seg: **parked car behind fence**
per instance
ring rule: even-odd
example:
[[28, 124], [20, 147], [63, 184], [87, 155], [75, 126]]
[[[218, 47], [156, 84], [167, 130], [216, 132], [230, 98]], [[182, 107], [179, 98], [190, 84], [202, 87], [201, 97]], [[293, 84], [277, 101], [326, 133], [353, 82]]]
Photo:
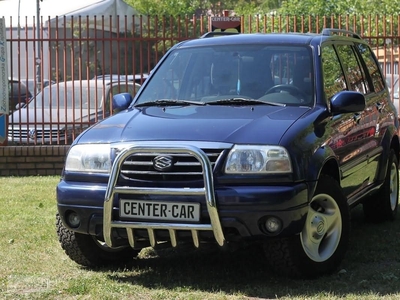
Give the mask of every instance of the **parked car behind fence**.
[[392, 100], [397, 110], [398, 115], [400, 114], [399, 111], [399, 100], [400, 102], [399, 95], [399, 75], [397, 74], [392, 74], [386, 73], [385, 76], [386, 81]]
[[68, 81], [55, 84], [46, 87], [38, 94], [26, 105], [9, 116], [8, 139], [8, 144], [65, 144], [69, 143], [80, 133], [91, 125], [102, 119], [109, 116], [112, 111], [112, 98], [115, 93], [128, 92], [133, 96], [141, 86], [133, 82], [123, 82], [103, 80], [88, 80], [86, 81]]

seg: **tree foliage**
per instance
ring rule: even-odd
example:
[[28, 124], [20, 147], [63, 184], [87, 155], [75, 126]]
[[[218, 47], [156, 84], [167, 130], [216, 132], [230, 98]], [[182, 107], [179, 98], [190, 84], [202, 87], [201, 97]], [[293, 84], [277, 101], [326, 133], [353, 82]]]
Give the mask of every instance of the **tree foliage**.
[[178, 16], [191, 15], [197, 13], [201, 13], [205, 12], [209, 9], [211, 9], [217, 5], [217, 1], [188, 0], [126, 0], [127, 3], [133, 7], [137, 11], [141, 14], [145, 15], [158, 16]]
[[390, 0], [284, 0], [279, 11], [280, 14], [295, 15], [313, 15], [326, 16], [335, 15], [358, 14], [368, 15], [381, 14], [387, 15], [398, 14], [400, 13], [400, 7], [396, 1]]
[[160, 16], [164, 15], [169, 16], [177, 16], [190, 15], [194, 14], [199, 15], [217, 15], [221, 14], [223, 10], [228, 10], [233, 11], [237, 14], [258, 13], [262, 13], [266, 11], [275, 10], [280, 7], [280, 0], [221, 0], [223, 1], [215, 0], [127, 0], [125, 1], [141, 14], [146, 15], [156, 15]]
[[315, 15], [324, 16], [354, 14], [373, 15], [378, 14], [391, 15], [400, 14], [400, 6], [397, 1], [389, 0], [249, 0], [182, 0], [126, 0], [126, 2], [137, 10], [140, 14], [147, 15], [156, 15], [179, 16], [196, 14], [198, 15], [219, 14], [224, 10], [229, 10], [241, 15], [248, 14], [267, 14], [273, 11], [276, 13], [284, 15]]

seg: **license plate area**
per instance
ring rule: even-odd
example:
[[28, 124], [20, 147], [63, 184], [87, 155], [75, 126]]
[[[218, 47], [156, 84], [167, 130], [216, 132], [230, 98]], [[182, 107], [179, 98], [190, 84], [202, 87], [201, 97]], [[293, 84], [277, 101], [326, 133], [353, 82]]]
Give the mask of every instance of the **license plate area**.
[[200, 222], [200, 203], [171, 202], [151, 201], [124, 199], [120, 199], [120, 206], [119, 213], [121, 218], [131, 219], [169, 221]]

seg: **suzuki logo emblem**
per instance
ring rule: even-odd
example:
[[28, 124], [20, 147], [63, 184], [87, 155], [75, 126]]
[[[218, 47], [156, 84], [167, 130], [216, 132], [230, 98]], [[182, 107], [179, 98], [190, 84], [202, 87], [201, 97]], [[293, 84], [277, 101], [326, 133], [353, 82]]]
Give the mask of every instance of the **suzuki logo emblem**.
[[161, 155], [156, 157], [153, 159], [153, 166], [155, 170], [160, 171], [168, 171], [172, 169], [174, 164], [174, 158], [171, 156], [165, 156]]

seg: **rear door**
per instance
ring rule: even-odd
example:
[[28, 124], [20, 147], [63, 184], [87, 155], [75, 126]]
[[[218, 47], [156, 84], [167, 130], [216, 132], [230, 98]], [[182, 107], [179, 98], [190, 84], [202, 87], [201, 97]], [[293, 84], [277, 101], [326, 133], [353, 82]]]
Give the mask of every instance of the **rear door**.
[[366, 98], [366, 110], [355, 113], [346, 113], [333, 117], [332, 122], [333, 135], [330, 144], [331, 148], [335, 151], [341, 168], [341, 184], [347, 197], [350, 198], [369, 184], [375, 178], [375, 169], [369, 167], [370, 158], [376, 156], [376, 143], [375, 139], [377, 120], [379, 115], [375, 106], [374, 95], [366, 78], [366, 75], [360, 62], [354, 43], [344, 41], [339, 43], [324, 45], [322, 52], [325, 91], [328, 101], [337, 93], [344, 90], [361, 92]]
[[[366, 103], [366, 109], [357, 116], [358, 129], [351, 137], [357, 147], [356, 151], [362, 156], [363, 163], [359, 171], [359, 175], [363, 180], [362, 184], [360, 188], [366, 187], [376, 180], [377, 161], [382, 150], [379, 146], [379, 142], [376, 138], [379, 134], [381, 111], [377, 105], [379, 98], [376, 91], [379, 89], [379, 93], [385, 87], [382, 81], [380, 87], [374, 87], [371, 75], [378, 71], [378, 68], [370, 69], [373, 65], [371, 60], [367, 62], [368, 68], [364, 62], [366, 57], [360, 56], [360, 48], [354, 43], [348, 43], [344, 44], [337, 44], [336, 47], [347, 81], [349, 90], [359, 92], [365, 95]], [[361, 53], [367, 53], [368, 48], [364, 48]], [[359, 191], [356, 188], [355, 192]], [[375, 74], [374, 76], [381, 74]]]
[[[368, 45], [361, 43], [356, 43], [356, 48], [363, 64], [362, 65], [367, 78], [370, 91], [367, 95], [367, 98], [371, 111], [373, 110], [375, 115], [376, 129], [375, 134], [373, 138], [375, 147], [371, 152], [368, 158], [371, 170], [378, 170], [378, 163], [383, 150], [382, 145], [384, 136], [389, 126], [393, 126], [393, 122], [397, 119], [396, 110], [392, 102], [388, 91], [385, 87], [385, 80], [379, 66], [377, 59]], [[377, 173], [375, 177], [379, 175]]]

